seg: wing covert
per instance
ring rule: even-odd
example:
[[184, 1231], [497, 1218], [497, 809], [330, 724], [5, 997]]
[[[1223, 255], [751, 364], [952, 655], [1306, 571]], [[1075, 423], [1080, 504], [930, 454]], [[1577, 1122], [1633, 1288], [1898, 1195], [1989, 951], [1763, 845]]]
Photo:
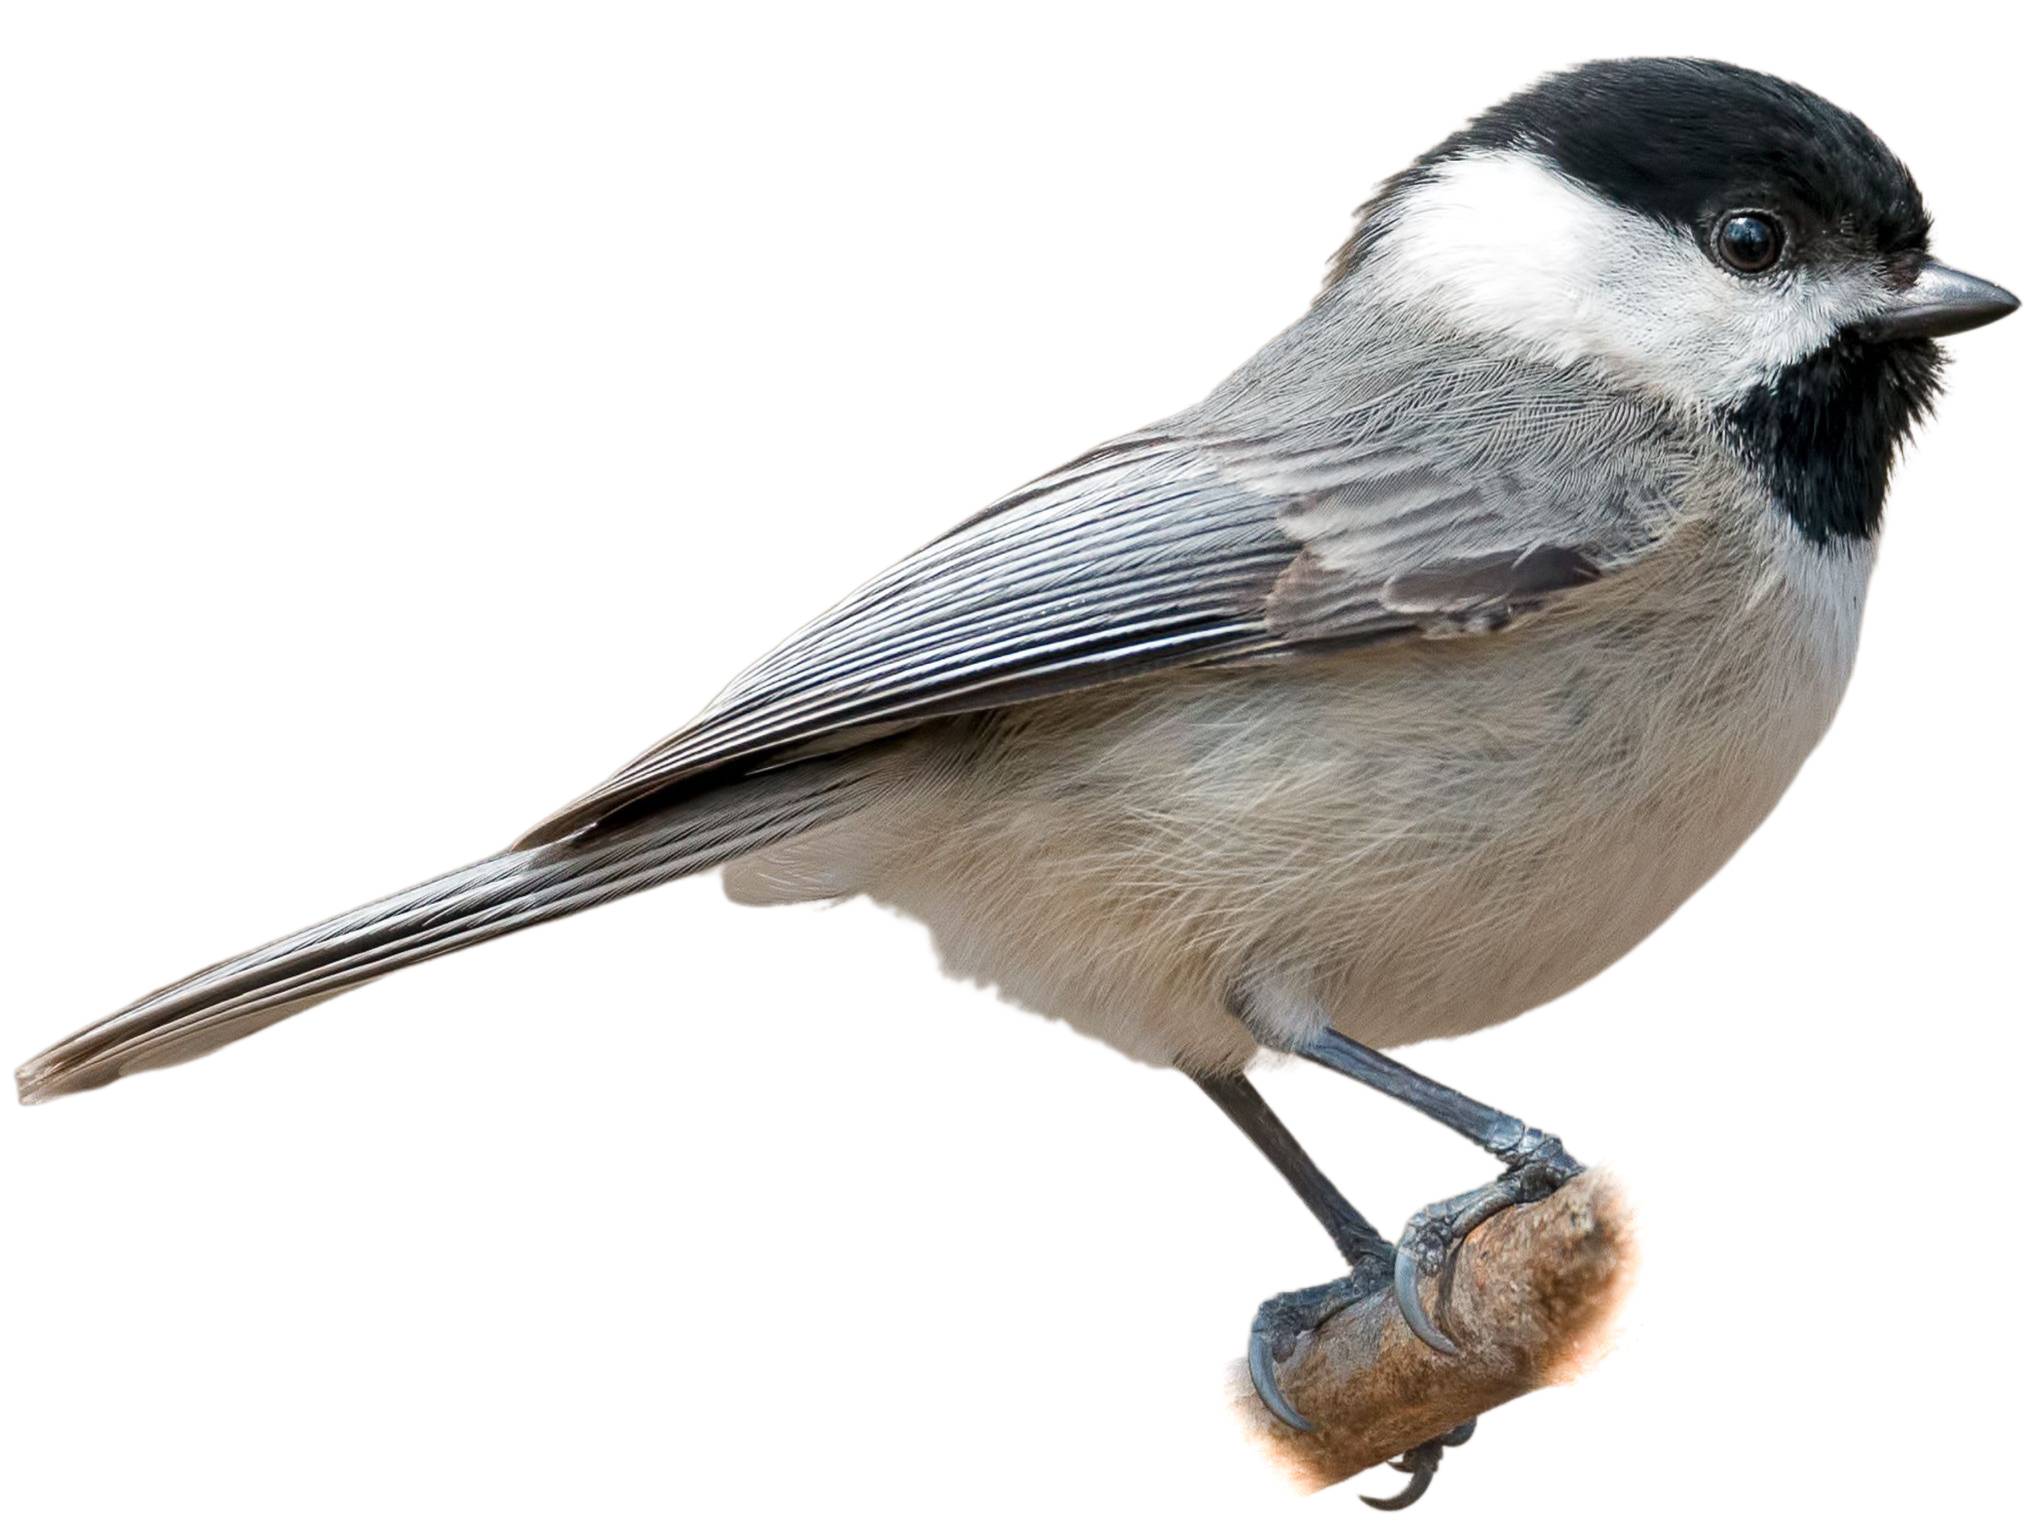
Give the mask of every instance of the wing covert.
[[[1451, 431], [1449, 410], [1363, 409], [1250, 437], [1189, 417], [1108, 444], [1027, 485], [880, 574], [739, 675], [698, 718], [535, 827], [522, 845], [557, 839], [710, 773], [750, 770], [857, 745], [936, 717], [1007, 705], [1174, 667], [1242, 660], [1330, 644], [1489, 631], [1636, 560], [1671, 520], [1669, 485], [1636, 465], [1636, 452], [1604, 449], [1587, 460], [1554, 448], [1580, 423], [1614, 444], [1633, 444], [1645, 420], [1577, 417], [1554, 407], [1510, 441]], [[1447, 400], [1457, 410], [1481, 408], [1460, 386]]]

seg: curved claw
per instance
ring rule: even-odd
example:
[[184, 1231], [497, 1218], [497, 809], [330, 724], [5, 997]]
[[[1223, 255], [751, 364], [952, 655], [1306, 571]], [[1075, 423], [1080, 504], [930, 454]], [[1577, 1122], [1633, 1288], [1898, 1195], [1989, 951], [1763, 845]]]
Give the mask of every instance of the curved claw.
[[[1420, 1267], [1418, 1257], [1404, 1245], [1396, 1249], [1393, 1285], [1396, 1301], [1405, 1321], [1414, 1334], [1435, 1351], [1446, 1357], [1456, 1357], [1459, 1351], [1456, 1345], [1435, 1323], [1422, 1306], [1419, 1293]], [[1396, 1501], [1403, 1505], [1408, 1504], [1397, 1497]]]
[[1395, 1496], [1383, 1498], [1361, 1495], [1361, 1501], [1379, 1510], [1396, 1511], [1411, 1506], [1423, 1496], [1439, 1469], [1444, 1449], [1460, 1446], [1471, 1438], [1476, 1428], [1476, 1417], [1410, 1450], [1392, 1463], [1392, 1467], [1411, 1476], [1411, 1480]]
[[1251, 1334], [1248, 1346], [1248, 1373], [1255, 1391], [1262, 1403], [1270, 1413], [1294, 1430], [1305, 1433], [1314, 1431], [1314, 1425], [1288, 1401], [1280, 1387], [1272, 1339], [1268, 1334], [1255, 1329]]
[[1449, 1255], [1452, 1261], [1465, 1238], [1473, 1231], [1504, 1210], [1529, 1201], [1526, 1187], [1513, 1178], [1504, 1177], [1475, 1194], [1457, 1210], [1451, 1221]]
[[1359, 1499], [1369, 1506], [1382, 1511], [1396, 1511], [1405, 1509], [1421, 1499], [1434, 1479], [1436, 1472], [1434, 1468], [1407, 1467], [1411, 1479], [1392, 1497], [1378, 1497], [1362, 1494]]

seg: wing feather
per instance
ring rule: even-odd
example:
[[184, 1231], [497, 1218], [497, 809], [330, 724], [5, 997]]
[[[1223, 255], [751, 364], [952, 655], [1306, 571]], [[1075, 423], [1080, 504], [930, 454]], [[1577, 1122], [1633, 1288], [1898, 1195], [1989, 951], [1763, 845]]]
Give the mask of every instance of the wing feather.
[[[1010, 495], [877, 576], [743, 672], [698, 718], [538, 825], [518, 847], [556, 840], [714, 778], [861, 744], [935, 717], [1008, 705], [1178, 666], [1249, 660], [1319, 645], [1490, 631], [1638, 559], [1674, 517], [1661, 452], [1640, 449], [1659, 428], [1628, 401], [1573, 382], [1521, 399], [1518, 380], [1479, 373], [1452, 389], [1382, 386], [1355, 408], [1258, 434], [1221, 429], [1214, 409], [1105, 445]], [[1506, 411], [1490, 394], [1516, 389]]]

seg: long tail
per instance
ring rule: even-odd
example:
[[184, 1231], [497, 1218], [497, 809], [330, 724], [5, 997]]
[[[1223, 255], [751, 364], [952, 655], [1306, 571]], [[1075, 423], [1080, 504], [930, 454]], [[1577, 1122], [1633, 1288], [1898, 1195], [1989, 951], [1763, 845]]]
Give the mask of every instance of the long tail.
[[791, 767], [717, 788], [627, 829], [593, 830], [562, 842], [504, 852], [195, 973], [128, 1006], [33, 1057], [15, 1072], [19, 1097], [25, 1104], [104, 1085], [129, 1072], [189, 1060], [390, 972], [729, 861], [855, 810], [871, 793], [871, 771], [843, 762]]

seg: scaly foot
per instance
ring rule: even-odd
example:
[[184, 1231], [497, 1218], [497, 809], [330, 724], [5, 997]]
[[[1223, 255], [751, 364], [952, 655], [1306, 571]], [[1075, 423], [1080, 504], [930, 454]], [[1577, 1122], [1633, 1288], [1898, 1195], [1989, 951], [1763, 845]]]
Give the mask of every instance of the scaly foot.
[[1388, 1286], [1392, 1278], [1392, 1270], [1383, 1258], [1361, 1260], [1348, 1275], [1327, 1283], [1277, 1295], [1263, 1302], [1253, 1320], [1248, 1347], [1248, 1371], [1257, 1395], [1272, 1414], [1297, 1431], [1312, 1431], [1312, 1423], [1291, 1404], [1280, 1388], [1277, 1367], [1293, 1355], [1301, 1338], [1347, 1307]]
[[1443, 1448], [1462, 1445], [1470, 1439], [1476, 1429], [1476, 1418], [1408, 1451], [1392, 1463], [1392, 1467], [1413, 1477], [1393, 1497], [1375, 1497], [1361, 1494], [1361, 1501], [1381, 1511], [1396, 1511], [1411, 1506], [1424, 1495], [1440, 1466]]
[[1509, 1167], [1495, 1182], [1424, 1208], [1410, 1219], [1396, 1248], [1393, 1282], [1398, 1305], [1411, 1330], [1437, 1352], [1453, 1357], [1459, 1349], [1420, 1303], [1419, 1282], [1424, 1277], [1435, 1278], [1448, 1272], [1466, 1235], [1505, 1208], [1536, 1202], [1547, 1197], [1584, 1170], [1564, 1149], [1560, 1139], [1527, 1126], [1515, 1145], [1495, 1152]]

